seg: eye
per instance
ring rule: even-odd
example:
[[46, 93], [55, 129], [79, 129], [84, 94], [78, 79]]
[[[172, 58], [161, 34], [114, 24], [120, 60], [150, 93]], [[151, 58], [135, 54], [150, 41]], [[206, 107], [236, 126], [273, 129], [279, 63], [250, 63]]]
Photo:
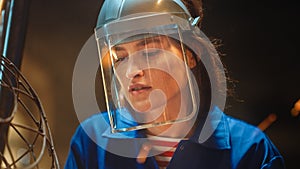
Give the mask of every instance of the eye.
[[115, 63], [117, 63], [125, 60], [127, 58], [125, 57], [119, 57], [121, 58], [117, 58], [115, 61]]
[[124, 50], [118, 50], [120, 51], [115, 51], [111, 54], [113, 54], [114, 63], [118, 63], [123, 61], [128, 57], [128, 53]]
[[161, 50], [154, 48], [150, 49], [147, 49], [143, 51], [143, 56], [151, 57], [156, 56], [158, 56], [161, 52]]

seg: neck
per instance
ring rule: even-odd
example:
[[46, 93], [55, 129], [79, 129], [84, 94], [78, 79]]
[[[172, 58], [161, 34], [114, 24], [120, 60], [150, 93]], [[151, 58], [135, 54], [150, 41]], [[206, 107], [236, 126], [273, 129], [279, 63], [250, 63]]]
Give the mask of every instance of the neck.
[[[168, 100], [168, 102], [164, 112], [155, 122], [174, 121], [185, 118], [185, 117], [191, 113], [192, 109], [191, 101], [189, 96], [187, 99], [185, 95], [183, 99], [180, 92], [179, 94]], [[158, 126], [147, 129], [147, 132], [150, 134], [165, 137], [179, 138], [188, 137], [193, 133], [193, 131], [192, 127], [195, 121], [195, 117], [186, 121], [181, 122], [177, 122], [160, 126]]]

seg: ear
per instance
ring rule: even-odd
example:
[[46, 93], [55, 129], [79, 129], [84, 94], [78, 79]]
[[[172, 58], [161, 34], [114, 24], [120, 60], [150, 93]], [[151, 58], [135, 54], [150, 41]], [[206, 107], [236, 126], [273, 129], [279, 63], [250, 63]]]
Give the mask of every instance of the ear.
[[186, 50], [186, 53], [188, 65], [191, 69], [195, 67], [197, 64], [197, 62], [194, 56], [193, 57], [193, 53], [189, 50]]

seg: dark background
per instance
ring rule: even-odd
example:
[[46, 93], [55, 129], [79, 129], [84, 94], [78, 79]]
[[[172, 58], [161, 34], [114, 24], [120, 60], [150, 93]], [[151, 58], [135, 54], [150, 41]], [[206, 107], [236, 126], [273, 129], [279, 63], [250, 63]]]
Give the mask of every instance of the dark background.
[[[222, 58], [230, 76], [234, 81], [235, 96], [228, 99], [226, 113], [252, 124], [257, 125], [271, 113], [277, 114], [277, 120], [265, 131], [283, 155], [288, 169], [297, 168], [297, 161], [300, 155], [300, 138], [299, 133], [300, 119], [291, 116], [290, 111], [294, 104], [300, 97], [299, 55], [297, 51], [299, 47], [299, 5], [289, 0], [254, 0], [250, 1], [232, 0], [205, 0], [204, 5], [204, 20], [202, 24], [202, 30], [208, 37], [221, 39], [223, 44], [219, 51], [225, 54]], [[78, 124], [72, 101], [72, 75], [75, 62], [78, 55], [84, 44], [93, 33], [96, 20], [102, 1], [98, 0], [31, 0], [23, 61], [21, 69], [40, 97], [45, 109], [54, 139], [55, 146], [61, 165], [64, 165], [69, 147], [70, 139]]]

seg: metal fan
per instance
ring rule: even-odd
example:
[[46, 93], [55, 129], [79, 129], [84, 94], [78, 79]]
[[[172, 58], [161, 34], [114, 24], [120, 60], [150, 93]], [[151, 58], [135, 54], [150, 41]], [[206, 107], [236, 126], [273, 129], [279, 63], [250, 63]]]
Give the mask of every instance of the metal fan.
[[0, 69], [0, 116], [0, 160], [1, 168], [7, 168], [11, 169], [18, 168], [59, 168], [59, 162], [55, 151], [50, 129], [47, 122], [47, 118], [40, 100], [36, 93], [22, 74], [14, 64], [2, 55], [0, 61], [1, 62]]

